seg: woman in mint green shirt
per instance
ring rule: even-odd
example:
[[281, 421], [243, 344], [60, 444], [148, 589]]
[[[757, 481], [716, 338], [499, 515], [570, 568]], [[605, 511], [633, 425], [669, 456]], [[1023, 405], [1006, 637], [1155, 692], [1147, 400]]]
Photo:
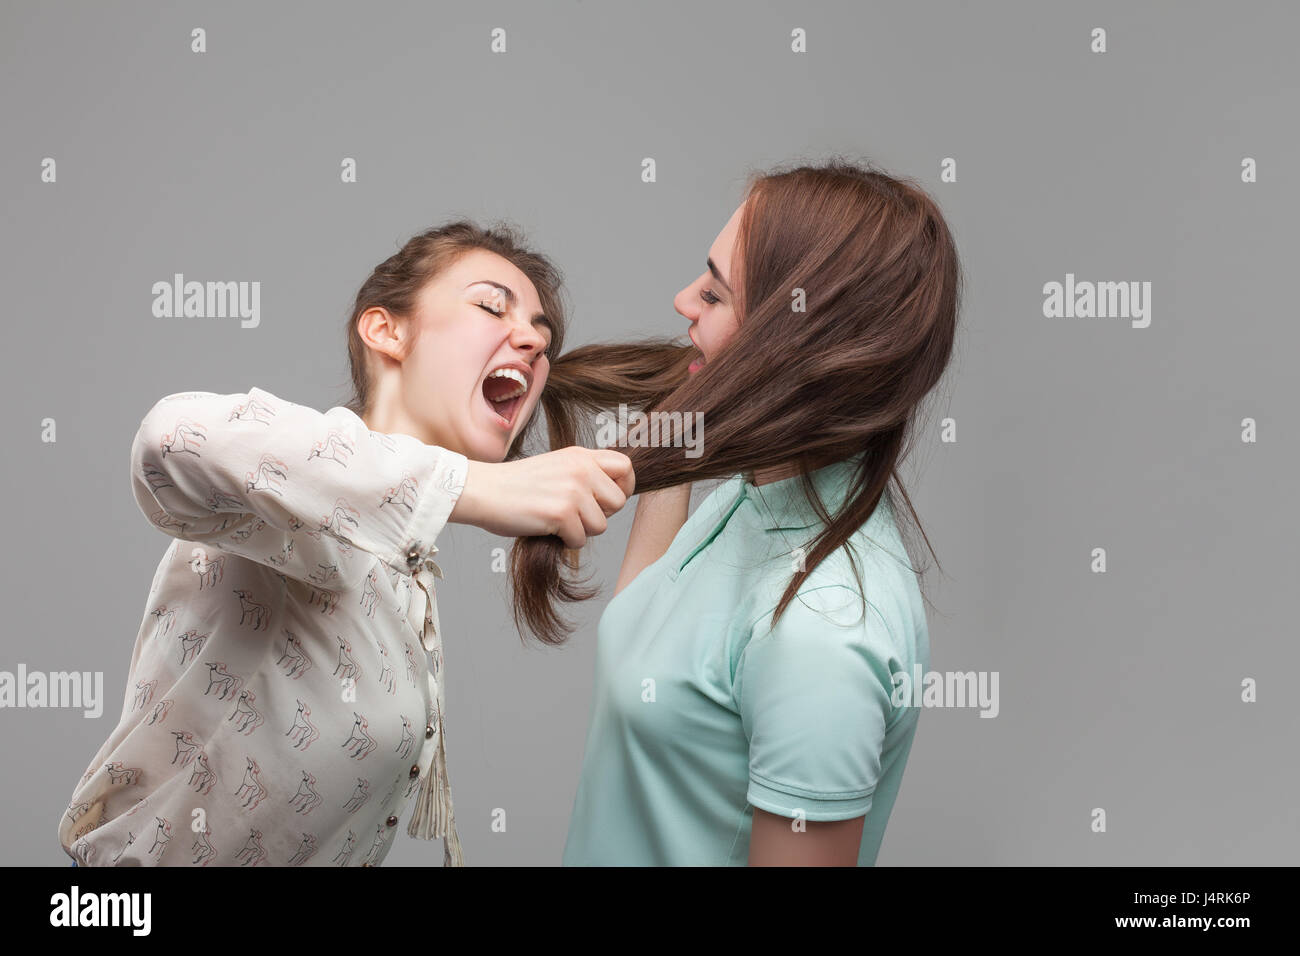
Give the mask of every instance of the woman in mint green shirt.
[[[841, 852], [839, 862], [874, 863], [917, 727], [918, 708], [891, 706], [892, 673], [928, 668], [929, 651], [924, 608], [887, 503], [850, 540], [862, 553], [868, 600], [865, 616], [852, 568], [841, 554], [820, 564], [773, 629], [767, 622], [790, 575], [816, 516], [806, 507], [794, 477], [759, 486], [737, 477], [714, 489], [683, 526], [664, 555], [642, 571], [611, 601], [600, 620], [592, 713], [582, 771], [563, 858], [564, 864], [743, 865], [751, 859], [751, 829], [764, 813], [781, 817], [780, 829], [839, 820], [838, 838], [854, 850]], [[817, 471], [814, 479], [828, 504], [840, 501], [849, 467], [835, 463]]]
[[[707, 270], [678, 294], [673, 305], [689, 322], [690, 354], [657, 345], [584, 347], [555, 363], [550, 387], [590, 408], [624, 401], [690, 423], [698, 410], [705, 426], [694, 442], [665, 415], [655, 430], [637, 426], [621, 437], [634, 467], [640, 500], [615, 594], [600, 619], [590, 724], [562, 862], [572, 865], [874, 864], [895, 801], [920, 717], [896, 676], [928, 669], [930, 648], [921, 590], [897, 524], [895, 503], [909, 501], [896, 474], [916, 411], [948, 364], [954, 338], [959, 276], [955, 245], [934, 202], [912, 183], [837, 161], [758, 177], [707, 253]], [[691, 481], [725, 479], [688, 516]], [[546, 624], [535, 600], [522, 616]]]

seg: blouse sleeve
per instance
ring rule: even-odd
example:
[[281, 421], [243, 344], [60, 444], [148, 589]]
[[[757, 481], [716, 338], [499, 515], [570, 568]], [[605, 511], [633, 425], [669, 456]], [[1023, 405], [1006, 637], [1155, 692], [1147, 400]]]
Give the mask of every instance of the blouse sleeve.
[[157, 402], [142, 421], [131, 448], [131, 480], [137, 505], [156, 527], [175, 538], [207, 545], [268, 565], [286, 575], [327, 589], [359, 585], [377, 557], [399, 573], [409, 571], [408, 552], [415, 548], [421, 559], [437, 551], [434, 544], [463, 489], [468, 463], [464, 455], [403, 435], [372, 432], [359, 417], [341, 405], [323, 413], [255, 388], [246, 393], [185, 392], [166, 396]]
[[770, 626], [771, 612], [757, 624], [739, 660], [732, 690], [749, 743], [747, 802], [777, 815], [814, 821], [846, 820], [868, 812], [881, 769], [881, 752], [892, 709], [889, 638], [877, 630], [883, 623], [854, 591], [840, 584], [803, 591], [789, 604], [774, 628]]

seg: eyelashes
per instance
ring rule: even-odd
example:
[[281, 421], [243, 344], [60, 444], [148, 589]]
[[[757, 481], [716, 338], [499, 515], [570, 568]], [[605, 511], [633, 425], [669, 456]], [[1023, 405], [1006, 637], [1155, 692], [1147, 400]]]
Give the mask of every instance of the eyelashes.
[[711, 305], [716, 304], [722, 300], [709, 289], [706, 288], [701, 290], [700, 297], [704, 302]]

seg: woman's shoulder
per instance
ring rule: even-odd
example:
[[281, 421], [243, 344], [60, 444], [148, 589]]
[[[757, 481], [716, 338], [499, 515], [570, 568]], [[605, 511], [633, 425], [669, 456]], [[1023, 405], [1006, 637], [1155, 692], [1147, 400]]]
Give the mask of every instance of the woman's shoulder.
[[[870, 520], [850, 535], [845, 545], [835, 550], [811, 569], [782, 615], [794, 612], [791, 622], [803, 627], [817, 627], [842, 636], [844, 640], [861, 641], [899, 658], [913, 658], [928, 648], [928, 636], [918, 575], [904, 546], [890, 509], [879, 507]], [[769, 576], [751, 611], [750, 633], [764, 633], [796, 570], [790, 566], [788, 574]]]

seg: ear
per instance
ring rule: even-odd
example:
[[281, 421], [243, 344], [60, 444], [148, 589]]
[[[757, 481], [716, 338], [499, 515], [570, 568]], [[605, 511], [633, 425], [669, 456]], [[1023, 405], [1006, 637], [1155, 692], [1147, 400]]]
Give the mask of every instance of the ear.
[[[380, 353], [398, 361], [405, 359], [413, 346], [409, 321], [394, 315], [382, 307], [373, 307], [364, 311], [357, 319], [357, 331], [368, 352], [372, 351]], [[367, 363], [371, 360], [367, 354]]]

